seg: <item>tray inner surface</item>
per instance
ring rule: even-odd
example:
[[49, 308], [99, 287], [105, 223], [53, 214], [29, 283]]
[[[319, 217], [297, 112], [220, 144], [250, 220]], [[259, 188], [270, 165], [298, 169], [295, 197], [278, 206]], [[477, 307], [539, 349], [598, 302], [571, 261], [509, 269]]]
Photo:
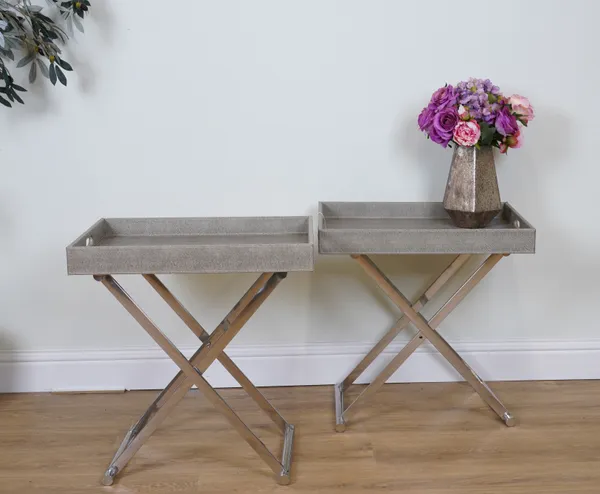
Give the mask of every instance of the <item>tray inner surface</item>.
[[[456, 229], [448, 217], [418, 218], [420, 217], [376, 218], [354, 217], [324, 217], [323, 228], [331, 230], [409, 230], [438, 229]], [[502, 215], [498, 215], [487, 227], [487, 229], [514, 229], [514, 226], [503, 218]]]
[[295, 245], [299, 246], [310, 245], [312, 229], [310, 219], [306, 217], [231, 217], [227, 218], [113, 218], [99, 220], [96, 224], [78, 238], [70, 247], [166, 247], [189, 246], [238, 246]]
[[111, 235], [105, 236], [94, 244], [98, 246], [159, 246], [164, 245], [168, 246], [185, 245], [260, 245], [291, 244], [304, 244], [308, 243], [308, 234], [298, 233], [282, 233], [280, 234], [271, 233], [267, 234], [229, 234], [225, 235], [209, 234], [201, 234], [195, 235], [191, 234], [181, 235]]

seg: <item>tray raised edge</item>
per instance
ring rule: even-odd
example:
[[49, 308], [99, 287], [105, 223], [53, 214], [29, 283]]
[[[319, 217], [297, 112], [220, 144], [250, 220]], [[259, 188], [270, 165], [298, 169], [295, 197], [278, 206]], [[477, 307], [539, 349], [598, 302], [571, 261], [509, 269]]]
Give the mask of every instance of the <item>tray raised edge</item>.
[[[129, 246], [85, 246], [85, 242], [88, 237], [99, 239], [107, 235], [110, 221], [125, 222], [129, 219], [100, 219], [66, 248], [67, 270], [69, 275], [129, 274], [224, 273], [310, 271], [314, 270], [314, 235], [311, 216], [291, 216], [287, 217], [183, 218], [136, 218], [130, 219], [137, 223], [147, 221], [169, 222], [171, 219], [182, 223], [209, 220], [219, 222], [253, 220], [261, 220], [285, 223], [286, 219], [292, 222], [306, 221], [300, 232], [308, 234], [308, 243], [255, 244], [245, 245], [173, 245]], [[179, 234], [202, 234], [201, 231], [179, 232]], [[242, 232], [229, 232], [233, 237]], [[164, 234], [163, 230], [154, 234]], [[218, 231], [222, 235], [228, 232]]]
[[[322, 254], [490, 254], [535, 253], [536, 232], [534, 227], [508, 203], [504, 203], [502, 214], [508, 222], [519, 221], [521, 227], [509, 229], [462, 229], [458, 228], [394, 230], [363, 229], [331, 230], [324, 228], [324, 221], [328, 217], [363, 217], [367, 218], [414, 217], [442, 217], [446, 214], [441, 203], [345, 202], [319, 202], [318, 225], [318, 251]], [[337, 211], [335, 216], [326, 213], [328, 209]]]

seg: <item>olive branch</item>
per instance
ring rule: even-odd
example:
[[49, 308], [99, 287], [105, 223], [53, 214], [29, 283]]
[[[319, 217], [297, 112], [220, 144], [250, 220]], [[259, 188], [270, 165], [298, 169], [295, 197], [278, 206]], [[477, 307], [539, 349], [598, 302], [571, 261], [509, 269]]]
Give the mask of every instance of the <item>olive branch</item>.
[[[15, 101], [24, 104], [23, 100], [19, 94], [27, 90], [21, 86], [16, 84], [6, 64], [15, 61], [15, 51], [21, 57], [16, 64], [16, 68], [29, 67], [29, 83], [35, 82], [39, 72], [54, 85], [58, 82], [67, 86], [67, 77], [65, 73], [73, 70], [71, 65], [63, 59], [60, 45], [64, 45], [73, 34], [75, 28], [83, 33], [84, 29], [81, 21], [88, 12], [91, 5], [89, 0], [47, 0], [48, 10], [30, 0], [0, 0], [0, 85], [0, 104], [10, 108]], [[49, 10], [48, 15], [42, 12]], [[55, 19], [48, 16], [54, 14]]]

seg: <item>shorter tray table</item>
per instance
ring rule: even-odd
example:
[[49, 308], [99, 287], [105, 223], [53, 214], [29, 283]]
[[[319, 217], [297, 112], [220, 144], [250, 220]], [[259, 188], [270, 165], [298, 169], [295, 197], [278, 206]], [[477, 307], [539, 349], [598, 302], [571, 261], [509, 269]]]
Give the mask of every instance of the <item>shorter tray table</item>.
[[385, 203], [369, 202], [361, 203], [339, 202], [320, 203], [319, 212], [319, 253], [326, 254], [449, 254], [533, 253], [535, 249], [535, 230], [510, 204], [504, 203], [502, 211], [490, 225], [484, 229], [463, 229], [455, 227], [451, 222], [441, 203]]
[[[359, 263], [365, 271], [400, 310], [404, 314], [384, 335], [371, 350], [341, 382], [335, 385], [336, 429], [339, 433], [345, 430], [348, 417], [358, 404], [377, 391], [424, 341], [429, 341], [474, 389], [507, 426], [515, 426], [515, 419], [484, 381], [480, 378], [436, 330], [440, 324], [503, 257], [515, 253], [535, 253], [535, 229], [506, 202], [498, 217], [485, 229], [463, 229], [455, 227], [440, 203], [375, 203], [324, 202], [319, 204], [319, 219], [318, 236], [319, 252], [323, 254], [348, 254]], [[367, 255], [370, 254], [459, 254], [452, 262], [424, 292], [412, 304]], [[345, 392], [409, 323], [419, 331], [402, 350], [386, 365], [372, 382], [349, 404], [345, 404]], [[485, 254], [486, 258], [475, 270], [464, 284], [452, 295], [428, 322], [420, 312], [460, 268], [465, 264], [472, 254]]]
[[[312, 220], [308, 217], [239, 217], [235, 218], [161, 218], [139, 219], [101, 219], [67, 247], [67, 269], [69, 274], [88, 274], [99, 280], [169, 356], [180, 369], [178, 373], [128, 432], [103, 476], [102, 484], [110, 485], [144, 443], [194, 385], [201, 391], [270, 467], [281, 484], [289, 484], [294, 429], [265, 398], [248, 378], [224, 352], [225, 348], [289, 272], [313, 270], [314, 250]], [[212, 333], [208, 333], [155, 275], [167, 273], [229, 273], [233, 272], [261, 272], [260, 276]], [[277, 426], [284, 438], [281, 456], [277, 458], [229, 406], [202, 376], [215, 360], [219, 361]], [[203, 343], [189, 361], [138, 306], [114, 278], [112, 274], [140, 274], [199, 339]]]

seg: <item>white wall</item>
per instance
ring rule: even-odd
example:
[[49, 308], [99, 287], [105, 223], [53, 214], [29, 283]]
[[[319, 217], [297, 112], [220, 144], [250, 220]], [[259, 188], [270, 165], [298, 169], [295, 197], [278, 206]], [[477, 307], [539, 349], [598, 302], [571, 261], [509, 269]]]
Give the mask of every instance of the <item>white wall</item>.
[[[600, 71], [598, 61], [600, 3], [595, 1], [519, 0], [501, 2], [428, 1], [195, 1], [169, 7], [159, 0], [95, 0], [85, 31], [65, 56], [76, 69], [68, 88], [52, 88], [42, 80], [27, 94], [27, 106], [0, 111], [0, 345], [5, 359], [48, 360], [47, 355], [85, 355], [92, 351], [153, 347], [152, 342], [102, 287], [88, 277], [66, 277], [64, 247], [100, 216], [314, 215], [318, 200], [438, 201], [442, 199], [451, 153], [427, 141], [416, 129], [416, 116], [436, 87], [472, 76], [489, 77], [507, 94], [515, 92], [529, 96], [538, 114], [526, 133], [525, 147], [497, 160], [501, 193], [538, 228], [538, 254], [506, 258], [443, 326], [443, 332], [452, 340], [484, 345], [516, 345], [515, 349], [551, 344], [554, 350], [596, 346], [600, 232], [597, 224], [600, 184], [598, 157]], [[235, 341], [236, 346], [279, 345], [311, 349], [310, 345], [340, 342], [339, 349], [372, 341], [394, 321], [396, 313], [349, 258], [318, 259], [315, 273], [290, 275]], [[252, 276], [171, 276], [165, 281], [211, 329], [251, 282]], [[413, 295], [451, 260], [445, 256], [379, 260], [392, 278]], [[194, 346], [194, 339], [139, 279], [126, 277], [123, 282], [179, 345]], [[600, 363], [584, 377], [600, 377]], [[26, 81], [27, 70], [15, 70], [18, 79]]]

